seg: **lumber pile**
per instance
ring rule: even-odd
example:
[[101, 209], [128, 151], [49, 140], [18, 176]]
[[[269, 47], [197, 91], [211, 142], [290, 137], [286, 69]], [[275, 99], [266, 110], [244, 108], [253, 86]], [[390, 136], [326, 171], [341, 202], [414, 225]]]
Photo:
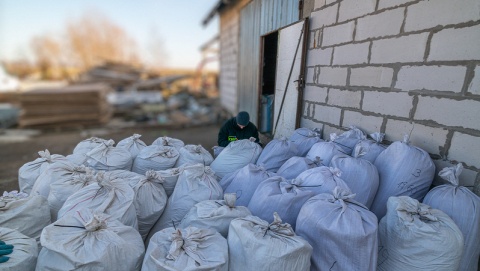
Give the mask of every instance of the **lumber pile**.
[[113, 111], [111, 106], [107, 100], [107, 94], [112, 91], [108, 85], [102, 84], [87, 84], [83, 85], [73, 85], [60, 88], [52, 88], [36, 89], [31, 91], [25, 92], [20, 95], [20, 101], [22, 110], [19, 121], [19, 126], [22, 127], [55, 126], [55, 127], [104, 124], [110, 120]]

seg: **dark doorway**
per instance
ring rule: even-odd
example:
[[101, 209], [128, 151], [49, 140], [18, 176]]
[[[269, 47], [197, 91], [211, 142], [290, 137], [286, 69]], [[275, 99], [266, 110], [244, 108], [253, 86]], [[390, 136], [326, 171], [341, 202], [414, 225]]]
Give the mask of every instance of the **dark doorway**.
[[275, 86], [277, 61], [278, 45], [278, 33], [277, 31], [262, 37], [263, 45], [262, 50], [263, 62], [261, 68], [261, 84], [259, 116], [259, 131], [267, 136], [270, 136], [273, 128], [273, 118]]

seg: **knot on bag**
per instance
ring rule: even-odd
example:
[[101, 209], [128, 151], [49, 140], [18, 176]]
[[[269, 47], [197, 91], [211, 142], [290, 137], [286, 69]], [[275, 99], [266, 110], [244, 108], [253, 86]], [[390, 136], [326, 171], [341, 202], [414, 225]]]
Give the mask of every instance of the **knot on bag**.
[[41, 158], [45, 159], [45, 160], [50, 162], [51, 160], [51, 155], [49, 151], [47, 150], [49, 149], [45, 149], [45, 151], [39, 151], [38, 153]]
[[230, 208], [235, 208], [236, 206], [236, 201], [237, 197], [236, 193], [225, 193], [224, 196], [224, 200], [226, 205]]
[[108, 228], [107, 227], [107, 225], [106, 218], [99, 214], [95, 214], [91, 217], [92, 218], [85, 223], [84, 222], [84, 226], [87, 232], [92, 232], [100, 230]]
[[114, 188], [112, 187], [114, 187], [111, 181], [111, 176], [107, 174], [103, 171], [100, 172], [96, 174], [96, 180], [98, 184], [100, 187], [100, 189], [105, 188], [109, 190]]
[[107, 141], [103, 141], [102, 144], [99, 145], [87, 153], [86, 155], [89, 157], [93, 156], [95, 154], [100, 153], [102, 157], [106, 156], [106, 155], [110, 148], [112, 148], [115, 143], [114, 140], [111, 139]]
[[183, 229], [184, 233], [182, 235], [182, 230], [178, 229], [172, 233], [170, 240], [171, 240], [171, 244], [168, 252], [166, 258], [170, 260], [177, 260], [181, 256], [183, 251], [185, 253], [199, 264], [203, 266], [204, 261], [199, 253], [197, 249], [204, 236], [204, 231], [196, 228], [189, 228]]
[[425, 204], [420, 203], [418, 200], [411, 198], [407, 196], [401, 196], [397, 198], [400, 200], [400, 201], [396, 209], [399, 217], [405, 221], [409, 222], [413, 222], [417, 216], [421, 221], [439, 221], [431, 212], [431, 207]]
[[202, 148], [204, 148], [200, 145], [195, 145], [193, 148], [193, 150], [194, 152], [199, 154], [202, 153]]
[[29, 196], [28, 194], [23, 192], [18, 192], [17, 190], [13, 190], [10, 192], [4, 191], [2, 196], [0, 198], [0, 202], [10, 202], [26, 198]]
[[300, 182], [302, 180], [292, 179], [283, 179], [283, 177], [279, 183], [280, 189], [282, 192], [283, 193], [287, 193], [291, 191], [292, 189], [296, 189], [298, 186], [299, 185], [295, 183], [298, 181]]
[[132, 139], [132, 141], [134, 141], [138, 140], [141, 136], [140, 134], [133, 134]]
[[356, 145], [354, 149], [354, 152], [353, 157], [357, 158], [366, 155], [367, 152], [364, 146], [360, 145]]
[[323, 165], [323, 161], [319, 156], [315, 156], [315, 158], [312, 162], [317, 166]]
[[282, 221], [280, 217], [277, 212], [274, 212], [273, 217], [274, 215], [274, 221], [268, 225], [264, 235], [269, 231], [271, 231], [277, 234], [288, 236], [294, 236], [295, 234], [294, 230], [293, 229], [289, 223], [282, 223]]
[[204, 169], [204, 173], [207, 175], [214, 175], [215, 173], [211, 168], [210, 166], [205, 166]]
[[255, 142], [256, 140], [256, 138], [254, 137], [250, 137], [249, 140], [251, 142]]
[[79, 183], [84, 185], [82, 186], [84, 186], [92, 182], [93, 182], [94, 176], [92, 173], [86, 173], [84, 174], [80, 174], [73, 176], [72, 181], [71, 179], [71, 184], [77, 184]]
[[332, 203], [334, 203], [338, 201], [342, 206], [342, 213], [346, 210], [347, 206], [346, 202], [350, 202], [356, 195], [350, 191], [338, 186], [336, 186], [333, 191], [332, 193], [332, 197], [328, 199], [327, 200]]
[[459, 186], [459, 177], [461, 173], [463, 170], [463, 165], [460, 163], [459, 162], [456, 166], [450, 167], [446, 167], [441, 170], [438, 174], [441, 178], [447, 181], [451, 184], [455, 186]]
[[380, 144], [383, 140], [385, 136], [385, 133], [376, 132], [371, 134], [370, 133], [370, 137], [378, 144]]
[[85, 140], [88, 142], [95, 143], [101, 143], [105, 141], [106, 140], [96, 137], [91, 137]]
[[341, 173], [342, 174], [341, 170], [337, 168], [329, 167], [329, 170], [333, 176], [337, 177], [341, 177]]
[[153, 170], [147, 170], [145, 174], [146, 178], [147, 181], [156, 183], [163, 184], [165, 182], [165, 178], [163, 177], [157, 172]]
[[337, 139], [338, 139], [338, 135], [335, 133], [331, 133], [330, 136], [330, 141], [333, 142]]
[[403, 139], [402, 143], [409, 145], [410, 143], [410, 136], [408, 134], [404, 134], [403, 137]]

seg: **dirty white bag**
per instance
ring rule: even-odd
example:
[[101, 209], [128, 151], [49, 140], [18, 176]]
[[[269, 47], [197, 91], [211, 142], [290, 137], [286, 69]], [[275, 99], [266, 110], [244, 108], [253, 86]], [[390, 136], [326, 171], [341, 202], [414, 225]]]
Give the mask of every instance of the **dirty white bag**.
[[224, 271], [228, 271], [228, 245], [226, 239], [213, 229], [201, 229], [193, 227], [189, 227], [184, 229], [177, 229], [170, 227], [156, 233], [151, 239], [146, 252], [142, 267], [142, 271], [165, 271], [188, 270], [201, 270]]
[[167, 136], [163, 136], [156, 139], [152, 144], [152, 145], [167, 146], [173, 147], [179, 150], [184, 146], [185, 146], [184, 142], [182, 140], [168, 137]]
[[420, 271], [444, 271], [459, 270], [460, 262], [462, 256], [464, 241], [462, 233], [453, 220], [444, 212], [421, 203], [417, 200], [407, 196], [393, 197], [393, 196], [388, 199], [386, 215], [382, 218], [379, 224], [379, 236], [380, 240], [378, 264], [377, 270], [382, 271], [403, 270]]
[[296, 144], [289, 140], [285, 137], [278, 139], [274, 139], [267, 144], [264, 148], [257, 160], [256, 164], [264, 167], [268, 171], [275, 172], [289, 159], [294, 156], [298, 155], [298, 149]]
[[98, 146], [86, 153], [87, 160], [86, 165], [95, 169], [100, 170], [107, 171], [121, 169], [126, 170], [130, 170], [132, 166], [133, 160], [131, 156], [130, 152], [122, 148], [114, 147], [115, 142], [112, 140], [108, 140], [98, 145]]
[[132, 171], [136, 173], [144, 175], [148, 170], [155, 170], [155, 171], [168, 169], [173, 167], [179, 157], [179, 152], [175, 148], [170, 146], [151, 145], [144, 148], [136, 157], [133, 162]]
[[233, 172], [251, 163], [255, 164], [259, 156], [262, 151], [262, 148], [259, 144], [255, 143], [255, 138], [251, 137], [250, 139], [246, 139], [234, 141], [228, 144], [223, 150], [215, 159], [210, 166], [215, 173], [220, 179], [229, 173]]
[[174, 167], [179, 167], [185, 164], [195, 164], [199, 163], [204, 165], [205, 166], [209, 166], [213, 161], [214, 160], [212, 155], [204, 148], [200, 145], [195, 145], [190, 144], [183, 146], [179, 151], [179, 157]]
[[19, 187], [20, 191], [25, 193], [30, 194], [33, 187], [36, 181], [39, 176], [48, 166], [56, 161], [66, 159], [64, 156], [56, 154], [51, 155], [49, 151], [45, 150], [46, 151], [39, 151], [38, 153], [40, 157], [32, 161], [25, 164], [20, 167], [18, 173], [18, 177]]
[[455, 167], [446, 167], [439, 172], [439, 176], [448, 182], [446, 184], [435, 187], [428, 192], [423, 201], [423, 203], [428, 205], [435, 209], [438, 209], [444, 212], [452, 219], [462, 232], [464, 237], [464, 247], [463, 254], [459, 270], [469, 270], [476, 271], [478, 268], [478, 262], [480, 254], [480, 197], [475, 194], [467, 188], [459, 185], [459, 177], [463, 168], [462, 164], [458, 163]]
[[316, 128], [312, 129], [308, 128], [297, 128], [290, 137], [289, 140], [293, 142], [297, 146], [298, 152], [296, 156], [304, 157], [315, 143], [321, 142], [323, 141], [321, 138], [322, 133], [320, 129]]
[[305, 171], [296, 177], [298, 183], [303, 183], [303, 186], [308, 187], [309, 190], [314, 191], [315, 194], [329, 193], [331, 194], [335, 188], [335, 187], [339, 186], [346, 190], [350, 190], [348, 186], [341, 177], [342, 173], [338, 168], [321, 166], [319, 167], [313, 168]]
[[[339, 169], [342, 173], [341, 178], [348, 185], [352, 192], [356, 194], [355, 199], [357, 201], [369, 208], [373, 201], [379, 186], [379, 175], [376, 167], [372, 163], [367, 160], [356, 158], [346, 155], [335, 155], [331, 161], [331, 166]], [[354, 150], [356, 151], [360, 151], [364, 148], [360, 146]]]
[[318, 185], [317, 181], [310, 182], [299, 179], [286, 179], [280, 176], [274, 176], [264, 181], [259, 184], [248, 205], [248, 209], [252, 212], [252, 215], [256, 216], [270, 223], [274, 222], [273, 221], [272, 213], [277, 213], [285, 223], [289, 223], [294, 230], [298, 214], [304, 203], [310, 198], [316, 195], [316, 193], [308, 188]]
[[75, 147], [73, 151], [73, 154], [85, 154], [107, 141], [107, 140], [100, 138], [96, 137], [92, 137], [87, 139], [86, 139], [79, 142]]
[[225, 176], [220, 182], [220, 184], [223, 189], [225, 193], [234, 193], [237, 195], [236, 206], [248, 206], [251, 198], [256, 189], [261, 182], [269, 178], [278, 175], [275, 173], [267, 171], [264, 167], [257, 165], [253, 164], [249, 164], [244, 167], [238, 170], [231, 174]]
[[360, 141], [365, 139], [366, 137], [365, 133], [355, 126], [351, 125], [349, 130], [339, 135], [333, 134], [333, 138], [332, 141], [336, 144], [342, 149], [345, 154], [350, 155], [351, 155], [356, 144]]
[[274, 213], [274, 223], [269, 223], [255, 216], [248, 216], [244, 218], [238, 218], [233, 220], [230, 225], [228, 237], [229, 267], [229, 271], [243, 271], [247, 270], [306, 271], [310, 270], [311, 263], [312, 247], [308, 242], [301, 237], [296, 235], [291, 226], [287, 223], [283, 223], [278, 214]]
[[93, 212], [91, 209], [82, 209], [60, 218], [59, 220], [45, 228], [41, 237], [42, 250], [40, 252], [36, 267], [38, 271], [49, 270], [54, 271], [77, 270], [91, 271], [96, 270], [135, 271], [140, 271], [145, 250], [140, 234], [132, 227], [126, 226], [117, 220], [105, 214]]
[[287, 179], [293, 179], [297, 177], [301, 173], [309, 169], [324, 165], [323, 164], [319, 156], [313, 161], [306, 157], [294, 156], [289, 159], [278, 169], [277, 174]]
[[132, 136], [121, 140], [117, 143], [116, 147], [121, 148], [123, 148], [129, 151], [132, 156], [132, 159], [136, 159], [134, 158], [139, 154], [141, 150], [147, 146], [140, 138], [142, 136], [138, 134], [133, 134]]
[[[380, 143], [383, 141], [385, 134], [377, 132], [370, 134], [371, 139], [366, 139], [366, 138], [361, 140], [355, 145], [354, 149], [353, 157], [364, 159], [369, 161], [373, 163], [380, 153], [384, 151], [388, 147]], [[354, 150], [359, 147], [361, 147], [364, 151], [356, 151]]]
[[61, 208], [69, 196], [70, 196], [84, 187], [96, 181], [94, 169], [82, 166], [73, 166], [69, 163], [57, 162], [50, 167], [47, 171], [51, 171], [53, 167], [58, 170], [50, 175], [52, 177], [50, 185], [50, 191], [47, 198], [52, 220], [52, 221], [56, 221], [58, 212]]
[[10, 258], [7, 262], [0, 263], [0, 270], [5, 271], [31, 271], [35, 270], [35, 266], [37, 261], [38, 253], [38, 247], [36, 242], [34, 239], [24, 235], [17, 231], [9, 228], [0, 227], [0, 240], [4, 241], [7, 244], [14, 246], [13, 252], [6, 256]]
[[126, 225], [131, 226], [137, 229], [138, 225], [134, 203], [134, 192], [126, 180], [110, 176], [104, 172], [100, 172], [96, 174], [97, 181], [81, 189], [68, 197], [64, 204], [58, 213], [58, 219], [59, 219], [69, 213], [73, 213], [81, 209], [86, 208], [91, 209], [95, 212], [101, 212], [109, 215]]
[[353, 200], [354, 196], [351, 192], [338, 187], [331, 193], [324, 193], [311, 198], [304, 204], [298, 216], [297, 222], [296, 233], [307, 240], [313, 247], [314, 253], [312, 256], [312, 270], [353, 270], [366, 271], [375, 270], [377, 265], [378, 233], [378, 224], [376, 216], [364, 206]]
[[409, 145], [408, 136], [405, 136], [402, 142], [398, 141], [393, 143], [384, 151], [378, 156], [374, 163], [377, 168], [379, 175], [379, 186], [375, 197], [370, 209], [376, 214], [379, 220], [386, 214], [386, 204], [389, 197], [396, 196], [408, 196], [421, 201], [429, 190], [433, 180], [435, 172], [435, 165], [427, 152], [417, 147]]
[[223, 198], [223, 192], [220, 186], [216, 180], [216, 176], [209, 166], [203, 166], [203, 164], [197, 164], [193, 166], [185, 167], [178, 180], [173, 194], [168, 198], [167, 205], [162, 215], [152, 228], [145, 243], [148, 244], [148, 240], [157, 232], [163, 229], [170, 227], [177, 226], [183, 218], [194, 205], [204, 200], [218, 200]]
[[51, 223], [50, 212], [46, 198], [38, 195], [33, 195], [29, 197], [28, 195], [22, 192], [13, 191], [9, 193], [5, 191], [0, 198], [0, 227], [3, 227], [13, 229], [29, 237], [35, 239], [38, 243], [42, 229]]
[[317, 159], [318, 156], [321, 160], [323, 165], [325, 166], [329, 166], [332, 158], [333, 158], [333, 156], [342, 154], [346, 154], [346, 152], [336, 144], [332, 141], [336, 138], [335, 137], [334, 135], [331, 135], [331, 139], [330, 141], [326, 141], [315, 143], [310, 149], [306, 156], [306, 158], [307, 158], [313, 161]]
[[195, 227], [198, 228], [209, 228], [218, 231], [223, 237], [227, 238], [230, 222], [234, 219], [244, 217], [252, 214], [246, 206], [236, 206], [236, 194], [232, 193], [226, 193], [224, 196], [224, 200], [208, 200], [199, 202], [193, 207], [190, 210], [184, 217], [180, 223], [179, 228]]
[[185, 164], [177, 168], [172, 168], [164, 170], [157, 171], [155, 171], [163, 177], [165, 181], [164, 180], [163, 186], [168, 197], [170, 197], [174, 190], [179, 176], [183, 171], [185, 167], [192, 165], [190, 164]]

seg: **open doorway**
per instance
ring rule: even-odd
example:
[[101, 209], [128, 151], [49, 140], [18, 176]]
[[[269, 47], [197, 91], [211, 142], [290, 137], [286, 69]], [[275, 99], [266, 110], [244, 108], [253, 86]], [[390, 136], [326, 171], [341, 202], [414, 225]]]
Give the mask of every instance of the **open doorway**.
[[261, 77], [259, 112], [259, 132], [268, 137], [272, 137], [274, 114], [274, 102], [277, 60], [278, 46], [278, 30], [262, 37], [262, 57], [263, 55], [261, 70]]

